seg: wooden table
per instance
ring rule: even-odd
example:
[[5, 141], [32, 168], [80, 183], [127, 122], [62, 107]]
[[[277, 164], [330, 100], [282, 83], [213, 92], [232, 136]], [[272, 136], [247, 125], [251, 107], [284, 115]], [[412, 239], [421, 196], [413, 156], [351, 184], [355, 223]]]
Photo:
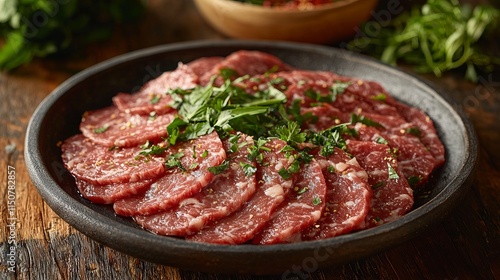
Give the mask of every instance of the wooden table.
[[[91, 65], [111, 57], [133, 50], [154, 45], [189, 40], [223, 38], [206, 25], [197, 13], [191, 1], [158, 1], [150, 1], [147, 19], [137, 25], [124, 27], [108, 42], [90, 47], [76, 58], [63, 60], [51, 59], [37, 60], [10, 73], [0, 73], [0, 190], [0, 279], [248, 279], [274, 279], [278, 277], [215, 275], [176, 269], [139, 260], [103, 246], [81, 234], [61, 219], [44, 203], [31, 182], [26, 169], [23, 154], [28, 147], [23, 147], [25, 130], [32, 113], [40, 102], [58, 85], [73, 74]], [[441, 78], [425, 76], [439, 86], [449, 91], [455, 100], [461, 105], [474, 123], [480, 143], [480, 157], [477, 179], [465, 200], [443, 221], [429, 228], [416, 238], [388, 251], [342, 266], [316, 271], [307, 275], [311, 279], [489, 279], [500, 278], [500, 74], [483, 74], [478, 84], [464, 81], [461, 73], [450, 73]], [[17, 242], [15, 257], [11, 256], [10, 246], [13, 239]], [[10, 262], [14, 258], [16, 273], [9, 272]], [[15, 230], [8, 226], [13, 218], [17, 218]], [[15, 179], [15, 184], [7, 184], [8, 174]], [[499, 48], [498, 42], [489, 47], [495, 51]], [[15, 199], [8, 196], [15, 192]]]

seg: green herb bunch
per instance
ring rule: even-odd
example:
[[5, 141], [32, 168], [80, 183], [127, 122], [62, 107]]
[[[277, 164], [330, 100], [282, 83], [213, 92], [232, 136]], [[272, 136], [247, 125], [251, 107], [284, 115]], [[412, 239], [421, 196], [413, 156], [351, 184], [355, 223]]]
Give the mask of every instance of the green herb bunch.
[[10, 70], [30, 61], [35, 57], [43, 57], [56, 53], [61, 54], [104, 39], [109, 37], [115, 24], [138, 19], [144, 12], [144, 5], [141, 0], [111, 0], [103, 1], [81, 0], [0, 0], [0, 70]]
[[[500, 57], [489, 55], [479, 48], [479, 42], [485, 34], [497, 28], [500, 20], [500, 10], [490, 6], [480, 5], [473, 8], [468, 5], [462, 5], [456, 0], [429, 0], [420, 7], [415, 7], [409, 12], [404, 13], [387, 23], [369, 22], [371, 30], [381, 30], [375, 35], [356, 38], [347, 45], [348, 49], [363, 52], [378, 57], [384, 62], [395, 65], [399, 61], [414, 65], [417, 72], [432, 73], [439, 77], [443, 72], [464, 66], [466, 67], [466, 80], [477, 81], [476, 67], [480, 67], [487, 71], [491, 71], [496, 66], [500, 65]], [[361, 28], [365, 35], [370, 33], [367, 29], [368, 24]]]

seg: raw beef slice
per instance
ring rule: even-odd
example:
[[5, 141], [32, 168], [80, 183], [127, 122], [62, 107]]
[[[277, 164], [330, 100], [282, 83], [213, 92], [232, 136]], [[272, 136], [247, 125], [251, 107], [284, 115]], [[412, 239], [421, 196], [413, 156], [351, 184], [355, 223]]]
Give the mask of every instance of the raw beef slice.
[[68, 170], [77, 178], [98, 185], [116, 184], [141, 181], [149, 179], [156, 178], [165, 172], [164, 159], [160, 157], [153, 156], [147, 161], [137, 160], [137, 157], [142, 150], [140, 147], [126, 148], [117, 148], [111, 149], [107, 147], [96, 144], [81, 134], [77, 134], [64, 141], [61, 147], [62, 151], [62, 160]]
[[348, 140], [347, 143], [348, 151], [357, 158], [358, 162], [366, 171], [368, 175], [368, 181], [373, 190], [373, 195], [369, 212], [366, 218], [364, 228], [368, 228], [393, 221], [399, 218], [411, 210], [413, 203], [413, 192], [406, 179], [400, 169], [396, 159], [387, 145], [374, 143], [373, 142]]
[[149, 116], [136, 114], [132, 114], [119, 111], [116, 107], [111, 106], [102, 109], [86, 112], [82, 118], [80, 125], [80, 129], [84, 135], [96, 143], [108, 147], [131, 147], [141, 145], [148, 141], [156, 142], [167, 136], [167, 132], [166, 128], [176, 116], [173, 114], [169, 114], [154, 116]]
[[284, 201], [273, 214], [271, 218], [264, 227], [253, 239], [253, 244], [269, 244], [294, 242], [293, 237], [304, 229], [315, 223], [321, 216], [325, 206], [326, 188], [325, 179], [323, 175], [321, 166], [314, 160], [302, 166], [294, 183], [293, 190], [289, 191]]
[[368, 183], [368, 176], [365, 170], [361, 168], [356, 158], [352, 158], [346, 153], [340, 149], [336, 148], [334, 153], [328, 157], [316, 156], [317, 161], [320, 163], [327, 187], [326, 200], [326, 205], [322, 216], [316, 223], [302, 232], [301, 240], [315, 240], [328, 238], [348, 233], [357, 228], [363, 227], [367, 215], [369, 210], [372, 196], [372, 191]]
[[258, 231], [262, 229], [270, 218], [272, 214], [283, 200], [293, 183], [292, 179], [286, 180], [281, 177], [277, 172], [283, 168], [288, 169], [294, 157], [288, 157], [280, 150], [287, 144], [283, 141], [278, 139], [271, 139], [265, 146], [270, 151], [261, 151], [263, 154], [263, 160], [257, 171], [257, 190], [250, 200], [244, 204], [242, 208], [225, 218], [219, 220], [193, 235], [185, 237], [189, 240], [211, 243], [226, 244], [239, 244], [250, 240]]
[[[248, 147], [253, 146], [253, 139], [243, 134], [238, 134], [239, 141], [234, 144], [229, 141], [229, 138], [223, 141], [229, 163], [229, 167], [223, 173], [216, 175], [211, 183], [202, 189], [202, 191], [180, 202], [178, 206], [159, 213], [148, 216], [134, 216], [135, 221], [144, 228], [155, 233], [163, 235], [174, 235], [181, 236], [190, 235], [196, 232], [211, 222], [226, 216], [238, 209], [254, 194], [256, 187], [255, 173], [245, 174], [244, 166], [255, 168], [255, 163], [248, 161]], [[233, 152], [232, 151], [233, 144], [240, 148]]]
[[179, 143], [167, 149], [166, 162], [176, 162], [171, 168], [166, 171], [164, 175], [151, 185], [149, 189], [143, 194], [117, 201], [114, 205], [114, 209], [117, 214], [125, 216], [148, 215], [160, 212], [173, 207], [183, 200], [199, 192], [202, 188], [210, 183], [214, 176], [207, 168], [221, 164], [225, 160], [226, 156], [222, 143], [216, 132], [214, 132], [190, 141]]

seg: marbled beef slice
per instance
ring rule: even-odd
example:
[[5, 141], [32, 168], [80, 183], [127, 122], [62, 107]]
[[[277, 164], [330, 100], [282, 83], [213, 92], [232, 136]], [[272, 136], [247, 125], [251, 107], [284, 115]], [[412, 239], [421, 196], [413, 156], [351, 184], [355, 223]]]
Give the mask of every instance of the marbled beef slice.
[[296, 241], [294, 237], [304, 229], [310, 226], [320, 219], [325, 205], [327, 188], [320, 164], [313, 159], [311, 162], [302, 166], [293, 185], [293, 190], [289, 191], [284, 200], [273, 214], [262, 230], [256, 234], [252, 240], [254, 244], [265, 244], [288, 243]]
[[[183, 236], [193, 234], [211, 222], [226, 216], [240, 208], [254, 193], [256, 188], [256, 182], [255, 173], [245, 174], [244, 166], [255, 168], [255, 163], [248, 160], [248, 147], [252, 146], [254, 143], [252, 138], [243, 134], [238, 134], [238, 142], [234, 143], [230, 142], [230, 138], [225, 139], [223, 142], [227, 157], [229, 161], [229, 168], [222, 173], [215, 176], [213, 181], [198, 193], [181, 201], [178, 206], [172, 208], [162, 212], [148, 216], [134, 216], [135, 221], [144, 228], [157, 234]], [[238, 149], [233, 151], [233, 147]]]
[[114, 106], [105, 107], [105, 108], [87, 112], [83, 116], [80, 125], [80, 129], [84, 135], [96, 143], [108, 147], [131, 147], [141, 145], [149, 141], [156, 142], [167, 136], [167, 132], [166, 128], [176, 116], [173, 114], [169, 114], [150, 116], [126, 113], [119, 110]]
[[277, 139], [272, 139], [264, 146], [271, 151], [262, 150], [263, 160], [256, 173], [257, 179], [257, 190], [250, 200], [244, 204], [242, 208], [225, 218], [219, 220], [193, 235], [185, 237], [186, 239], [194, 241], [211, 243], [226, 244], [239, 244], [250, 240], [257, 232], [263, 228], [281, 202], [283, 202], [287, 192], [292, 188], [293, 179], [284, 180], [277, 172], [283, 168], [288, 169], [293, 160], [293, 157], [286, 157], [281, 150], [286, 144], [284, 141]]
[[172, 111], [172, 100], [171, 96], [165, 94], [171, 89], [190, 89], [197, 86], [199, 77], [185, 64], [180, 63], [175, 70], [165, 72], [158, 77], [148, 82], [137, 92], [131, 94], [125, 93], [118, 93], [112, 100], [119, 110], [134, 114], [149, 115], [153, 113], [159, 115]]
[[368, 176], [365, 170], [361, 167], [355, 158], [351, 158], [346, 152], [336, 148], [333, 154], [326, 157], [318, 155], [315, 157], [321, 165], [327, 188], [326, 199], [326, 206], [320, 219], [310, 227], [301, 232], [300, 240], [313, 240], [329, 238], [348, 233], [357, 228], [363, 227], [369, 210], [372, 196], [372, 191], [368, 181]]
[[413, 203], [413, 191], [400, 169], [397, 161], [391, 150], [387, 145], [364, 141], [347, 140], [347, 144], [348, 152], [355, 156], [360, 164], [366, 171], [368, 175], [368, 182], [372, 188], [373, 192], [370, 209], [365, 220], [365, 226], [362, 228], [368, 228], [393, 221], [399, 218], [411, 210]]
[[78, 134], [69, 138], [62, 143], [62, 160], [67, 169], [77, 178], [98, 185], [118, 184], [130, 182], [136, 182], [156, 178], [165, 172], [164, 159], [160, 157], [153, 156], [147, 161], [137, 160], [137, 157], [142, 150], [140, 147], [124, 148], [110, 148], [96, 144], [81, 134]]
[[212, 181], [214, 175], [207, 168], [219, 165], [225, 160], [226, 156], [222, 143], [217, 133], [214, 132], [189, 141], [179, 143], [167, 149], [166, 162], [171, 164], [171, 168], [167, 170], [165, 174], [156, 181], [150, 187], [144, 194], [120, 200], [114, 203], [114, 209], [117, 214], [125, 216], [150, 215], [160, 212], [175, 206], [183, 200], [197, 193]]

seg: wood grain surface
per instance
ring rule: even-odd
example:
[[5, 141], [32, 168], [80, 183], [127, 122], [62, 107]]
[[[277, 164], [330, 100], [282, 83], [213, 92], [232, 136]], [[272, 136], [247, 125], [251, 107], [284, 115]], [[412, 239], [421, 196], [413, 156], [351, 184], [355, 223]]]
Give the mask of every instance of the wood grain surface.
[[[67, 78], [93, 64], [123, 53], [150, 46], [181, 41], [207, 39], [224, 39], [200, 19], [191, 1], [163, 0], [150, 0], [147, 19], [138, 24], [120, 28], [110, 41], [87, 48], [74, 57], [63, 59], [53, 58], [39, 59], [10, 73], [0, 73], [0, 279], [281, 279], [283, 275], [266, 276], [209, 274], [193, 271], [187, 271], [142, 261], [108, 248], [88, 238], [71, 227], [54, 213], [44, 202], [31, 182], [26, 168], [23, 154], [28, 147], [24, 147], [25, 131], [31, 116], [38, 104], [56, 87]], [[294, 275], [299, 279], [500, 279], [500, 72], [482, 75], [477, 85], [463, 80], [461, 72], [449, 73], [442, 77], [423, 76], [449, 92], [473, 121], [480, 142], [480, 159], [476, 180], [467, 197], [445, 220], [426, 229], [415, 238], [399, 246], [371, 257], [341, 266], [319, 270], [303, 271]], [[487, 47], [498, 52], [500, 42], [489, 42]], [[15, 272], [10, 271], [11, 267], [14, 260]]]

